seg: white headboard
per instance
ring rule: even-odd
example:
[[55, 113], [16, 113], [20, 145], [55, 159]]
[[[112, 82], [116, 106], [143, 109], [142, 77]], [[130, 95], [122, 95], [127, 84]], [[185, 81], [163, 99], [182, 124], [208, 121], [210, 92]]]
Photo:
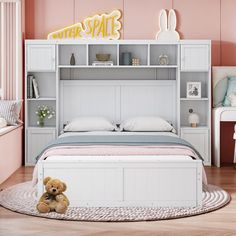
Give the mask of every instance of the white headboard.
[[60, 130], [66, 122], [71, 120], [76, 117], [81, 116], [103, 116], [108, 118], [115, 123], [119, 123], [124, 119], [136, 116], [157, 115], [162, 117], [167, 120], [172, 122], [176, 128], [177, 120], [176, 107], [177, 107], [176, 84], [176, 80], [162, 80], [132, 81], [116, 80], [110, 81], [106, 80], [94, 80], [90, 81], [84, 80], [65, 80], [60, 82], [60, 122]]
[[214, 89], [216, 85], [219, 81], [223, 79], [227, 76], [232, 75], [236, 75], [236, 66], [216, 66], [212, 67], [212, 79], [213, 89]]

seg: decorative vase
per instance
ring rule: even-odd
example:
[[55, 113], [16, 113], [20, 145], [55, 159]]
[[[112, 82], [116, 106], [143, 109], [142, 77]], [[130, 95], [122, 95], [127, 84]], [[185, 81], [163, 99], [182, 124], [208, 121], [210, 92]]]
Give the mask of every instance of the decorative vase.
[[190, 115], [189, 115], [188, 119], [190, 126], [195, 128], [196, 127], [198, 126], [199, 122], [199, 118], [198, 114], [194, 113], [193, 110], [194, 109], [189, 109], [189, 111]]
[[74, 53], [72, 53], [71, 56], [70, 61], [70, 65], [75, 65], [75, 60]]
[[122, 65], [132, 65], [132, 54], [129, 52], [126, 52], [122, 53]]
[[44, 118], [40, 117], [39, 118], [37, 123], [39, 127], [44, 127]]

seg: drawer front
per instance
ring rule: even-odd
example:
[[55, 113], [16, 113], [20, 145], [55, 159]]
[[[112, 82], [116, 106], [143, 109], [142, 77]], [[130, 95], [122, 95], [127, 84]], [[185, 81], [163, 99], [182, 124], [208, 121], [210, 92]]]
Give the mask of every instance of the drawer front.
[[53, 141], [56, 137], [56, 131], [53, 129], [42, 129], [44, 130], [38, 129], [29, 129], [27, 132], [27, 155], [26, 164], [30, 165], [34, 165], [36, 162], [36, 158], [40, 153], [47, 145], [49, 142]]
[[181, 138], [185, 139], [187, 141], [192, 144], [195, 149], [196, 147], [196, 149], [204, 159], [204, 163], [210, 165], [209, 146], [209, 131], [208, 129], [200, 130], [194, 130], [190, 129], [188, 130], [182, 129], [181, 132]]

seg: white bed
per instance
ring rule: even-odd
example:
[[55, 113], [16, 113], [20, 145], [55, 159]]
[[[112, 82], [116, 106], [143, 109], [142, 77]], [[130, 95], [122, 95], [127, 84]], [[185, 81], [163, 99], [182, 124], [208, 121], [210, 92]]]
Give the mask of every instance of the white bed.
[[[236, 122], [236, 107], [216, 107], [218, 108], [213, 108], [213, 156], [214, 164], [218, 167], [220, 167], [220, 122]], [[214, 67], [212, 68], [213, 78], [213, 92], [214, 94], [214, 89], [217, 83], [221, 80], [230, 75], [236, 75], [236, 67], [230, 66], [225, 66], [223, 67]]]
[[[143, 206], [149, 207], [153, 206], [168, 207], [186, 207], [201, 206], [202, 202], [202, 160], [193, 160], [190, 156], [184, 155], [161, 155], [115, 156], [58, 156], [54, 155], [38, 163], [38, 194], [41, 195], [44, 190], [42, 182], [44, 177], [51, 176], [62, 180], [67, 183], [68, 187], [66, 194], [69, 198], [72, 206], [113, 207], [130, 206], [134, 207]], [[111, 132], [74, 132], [62, 134], [61, 137], [66, 137], [80, 134], [88, 136], [96, 134], [105, 135], [161, 135], [178, 136], [170, 132]]]
[[[202, 161], [193, 159], [188, 155], [131, 155], [113, 155], [101, 155], [85, 156], [77, 155], [65, 157], [54, 155], [38, 162], [38, 192], [39, 196], [44, 191], [43, 178], [47, 176], [58, 178], [67, 183], [68, 187], [66, 194], [69, 198], [72, 206], [110, 206], [114, 207], [127, 206], [145, 206], [149, 207], [153, 206], [168, 207], [190, 207], [201, 206], [202, 202]], [[61, 130], [64, 124], [78, 116], [103, 116], [116, 124], [131, 117], [138, 116], [159, 116], [171, 122], [178, 129], [178, 122], [176, 92], [176, 81], [172, 80], [168, 81], [124, 81], [118, 80], [114, 81], [108, 80], [106, 81], [63, 81], [60, 83], [59, 122], [58, 126]], [[176, 137], [174, 133], [136, 132], [96, 132], [103, 136], [108, 135], [126, 136], [163, 134]], [[77, 134], [75, 133], [65, 133], [59, 137], [66, 137]], [[84, 132], [83, 135], [87, 136], [95, 134], [90, 132]]]

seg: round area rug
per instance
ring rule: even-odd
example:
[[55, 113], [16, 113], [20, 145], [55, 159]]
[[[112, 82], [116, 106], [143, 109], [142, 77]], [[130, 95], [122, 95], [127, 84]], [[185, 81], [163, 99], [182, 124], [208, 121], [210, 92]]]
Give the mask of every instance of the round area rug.
[[34, 216], [64, 220], [83, 221], [132, 221], [152, 221], [185, 217], [206, 213], [220, 208], [227, 204], [230, 200], [230, 195], [225, 191], [219, 187], [211, 185], [205, 186], [203, 190], [203, 207], [185, 208], [178, 208], [138, 207], [70, 207], [65, 214], [59, 214], [54, 212], [43, 214], [38, 213], [35, 207], [37, 203], [36, 192], [36, 187], [32, 187], [31, 182], [26, 182], [11, 187], [0, 192], [0, 205], [13, 211]]

